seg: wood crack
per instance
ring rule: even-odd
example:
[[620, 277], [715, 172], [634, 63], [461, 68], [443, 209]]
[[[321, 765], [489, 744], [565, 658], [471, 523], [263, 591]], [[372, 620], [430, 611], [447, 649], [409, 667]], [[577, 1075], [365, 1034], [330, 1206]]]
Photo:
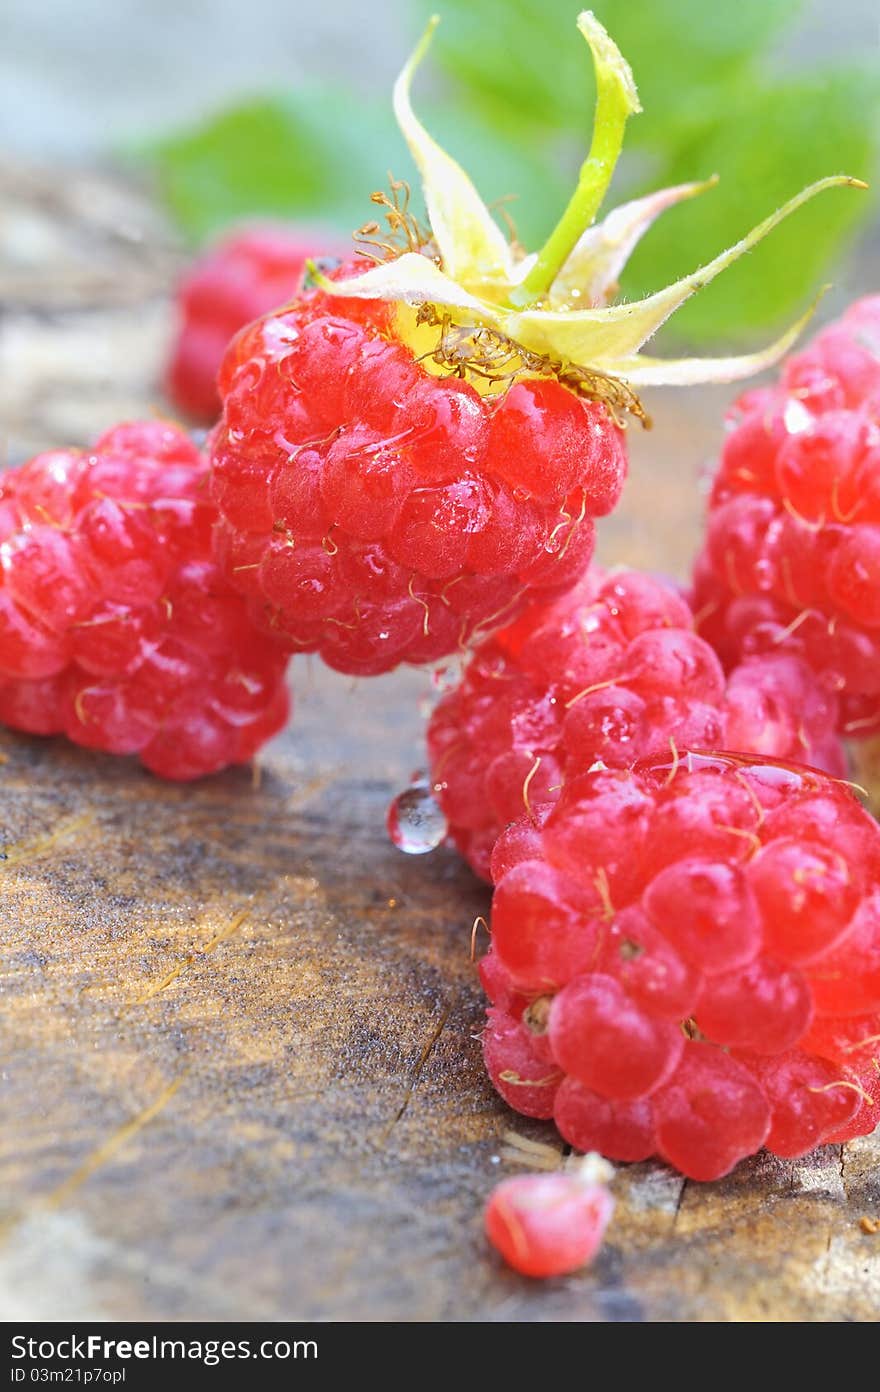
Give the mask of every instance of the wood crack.
[[387, 1141], [392, 1131], [405, 1115], [428, 1059], [436, 1046], [448, 1021], [452, 1008], [451, 1003], [445, 1007], [438, 1022], [426, 1042], [409, 1081], [401, 1104], [397, 1112], [388, 1125], [382, 1137], [383, 1144]]
[[671, 1232], [675, 1232], [678, 1222], [689, 1180], [684, 1176], [679, 1192], [671, 1226]]

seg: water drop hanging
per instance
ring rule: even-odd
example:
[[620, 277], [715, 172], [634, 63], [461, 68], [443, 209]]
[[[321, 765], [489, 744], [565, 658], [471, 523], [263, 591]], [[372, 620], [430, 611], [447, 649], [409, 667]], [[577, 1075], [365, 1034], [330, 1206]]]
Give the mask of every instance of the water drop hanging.
[[441, 844], [447, 835], [448, 827], [447, 820], [433, 794], [430, 782], [425, 778], [420, 776], [413, 781], [409, 787], [395, 797], [389, 806], [386, 823], [391, 841], [404, 853], [412, 855], [424, 854], [433, 850]]

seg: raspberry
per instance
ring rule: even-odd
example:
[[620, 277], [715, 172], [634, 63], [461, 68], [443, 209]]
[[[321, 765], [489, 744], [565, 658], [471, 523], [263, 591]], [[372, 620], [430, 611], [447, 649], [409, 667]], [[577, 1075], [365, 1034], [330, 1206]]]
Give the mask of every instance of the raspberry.
[[484, 1222], [487, 1238], [509, 1265], [524, 1276], [543, 1278], [568, 1274], [588, 1264], [598, 1251], [614, 1209], [614, 1201], [607, 1187], [612, 1170], [595, 1155], [587, 1155], [562, 1172], [516, 1176], [503, 1181], [493, 1190], [485, 1209]]
[[838, 322], [820, 332], [805, 351], [789, 359], [776, 386], [746, 394], [729, 415], [727, 435], [711, 495], [706, 541], [695, 571], [695, 607], [701, 613], [700, 628], [728, 665], [756, 652], [790, 653], [809, 663], [825, 687], [838, 695], [841, 733], [859, 739], [880, 729], [880, 295], [854, 303]]
[[65, 734], [77, 744], [113, 753], [138, 755], [146, 767], [168, 779], [192, 779], [250, 759], [262, 743], [281, 728], [289, 712], [282, 654], [251, 628], [243, 601], [225, 584], [210, 554], [215, 511], [205, 497], [206, 463], [192, 442], [174, 426], [155, 421], [118, 426], [103, 435], [91, 452], [48, 452], [1, 476], [0, 503], [0, 722], [37, 735]]
[[[637, 357], [642, 347], [673, 311], [811, 195], [848, 179], [835, 177], [812, 186], [700, 271], [622, 310], [608, 305], [630, 251], [661, 211], [702, 191], [703, 185], [681, 185], [629, 204], [593, 225], [620, 151], [626, 118], [640, 109], [631, 71], [611, 40], [589, 11], [577, 19], [597, 69], [596, 143], [568, 207], [544, 247], [531, 258], [508, 242], [463, 170], [429, 137], [409, 104], [411, 82], [436, 20], [394, 86], [395, 113], [421, 175], [431, 224], [424, 228], [409, 209], [409, 189], [392, 180], [391, 195], [372, 194], [389, 227], [371, 221], [358, 235], [363, 256], [330, 277], [315, 269], [312, 285], [290, 304], [241, 331], [225, 354], [218, 381], [223, 410], [210, 444], [213, 496], [223, 517], [216, 552], [229, 581], [249, 599], [258, 625], [288, 651], [316, 652], [342, 672], [367, 675], [440, 659], [521, 611], [530, 595], [561, 593], [583, 573], [593, 549], [593, 520], [615, 507], [627, 468], [621, 419], [626, 412], [648, 423], [634, 387], [638, 382], [732, 380], [780, 357], [780, 344], [746, 358], [669, 364]], [[641, 666], [646, 688], [657, 652], [647, 643]]]
[[171, 401], [192, 421], [209, 425], [219, 417], [221, 405], [215, 380], [226, 349], [233, 336], [251, 321], [290, 301], [299, 290], [308, 258], [318, 253], [317, 240], [305, 239], [302, 233], [280, 226], [242, 226], [219, 241], [190, 266], [177, 287], [176, 301], [178, 324], [166, 372], [166, 390]]
[[[292, 650], [318, 651], [332, 667], [356, 674], [376, 674], [404, 662], [430, 662], [468, 642], [479, 627], [517, 610], [530, 590], [563, 588], [588, 562], [592, 549], [592, 517], [613, 507], [626, 469], [622, 436], [602, 404], [582, 400], [556, 381], [521, 382], [489, 399], [481, 397], [470, 382], [432, 376], [388, 325], [384, 305], [351, 321], [320, 292], [307, 292], [292, 310], [255, 326], [232, 345], [223, 368], [224, 415], [212, 441], [213, 491], [224, 521], [221, 537], [230, 581], [250, 594], [262, 628]], [[530, 482], [529, 469], [540, 474], [540, 486]]]
[[[710, 646], [693, 632], [693, 616], [685, 600], [666, 582], [628, 569], [604, 574], [594, 568], [571, 592], [551, 603], [533, 603], [521, 619], [479, 644], [458, 686], [444, 696], [430, 720], [427, 741], [434, 793], [449, 822], [451, 837], [476, 871], [488, 878], [493, 851], [501, 831], [530, 808], [539, 821], [559, 795], [561, 785], [600, 761], [610, 768], [628, 768], [641, 758], [679, 748], [733, 748], [808, 762], [840, 775], [845, 769], [835, 730], [837, 703], [796, 656], [766, 655], [746, 661], [725, 677]], [[503, 870], [509, 842], [495, 849]], [[602, 835], [601, 827], [591, 827], [588, 836]]]
[[484, 1057], [493, 1082], [511, 1106], [529, 1116], [553, 1119], [569, 1143], [627, 1162], [659, 1155], [692, 1179], [715, 1179], [764, 1145], [779, 1156], [797, 1156], [820, 1144], [870, 1132], [880, 1116], [880, 832], [845, 785], [813, 769], [744, 754], [648, 757], [629, 770], [594, 769], [572, 780], [523, 844], [524, 855], [500, 870], [493, 898], [491, 949], [479, 970], [492, 1005], [484, 1035]]

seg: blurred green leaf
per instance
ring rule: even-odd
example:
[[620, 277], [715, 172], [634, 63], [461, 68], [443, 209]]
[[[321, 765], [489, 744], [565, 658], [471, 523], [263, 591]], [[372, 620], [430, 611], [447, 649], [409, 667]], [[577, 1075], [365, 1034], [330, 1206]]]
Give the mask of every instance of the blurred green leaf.
[[352, 124], [337, 94], [325, 91], [293, 93], [250, 100], [223, 112], [195, 130], [162, 142], [153, 153], [161, 188], [185, 233], [198, 243], [232, 222], [256, 216], [286, 218], [351, 231], [371, 217], [369, 193], [386, 184], [389, 163], [406, 178], [412, 173], [406, 148], [395, 126], [388, 99], [369, 106], [359, 102], [356, 125]]
[[[707, 5], [704, 0], [594, 0], [594, 9], [632, 64], [645, 110], [628, 127], [628, 145], [611, 201], [718, 172], [719, 189], [666, 215], [639, 249], [624, 279], [623, 293], [632, 296], [650, 291], [703, 263], [805, 184], [822, 175], [842, 171], [869, 178], [877, 159], [880, 94], [869, 75], [839, 68], [792, 76], [781, 72], [772, 54], [785, 48], [802, 0], [739, 0], [732, 6]], [[433, 134], [464, 164], [488, 202], [515, 195], [506, 205], [522, 241], [533, 249], [546, 237], [566, 203], [588, 143], [594, 92], [589, 52], [574, 28], [578, 0], [442, 0], [434, 68], [422, 77], [416, 107]], [[247, 101], [158, 146], [152, 155], [168, 201], [184, 230], [197, 242], [237, 219], [266, 214], [350, 231], [371, 217], [369, 193], [386, 185], [387, 173], [413, 179], [411, 161], [391, 116], [390, 92], [353, 106], [349, 93], [325, 87]], [[872, 205], [872, 197], [843, 189], [825, 194], [677, 315], [671, 334], [698, 342], [745, 336], [791, 316], [834, 270], [847, 242]], [[411, 34], [401, 34], [401, 59], [437, 0], [416, 0]]]
[[[729, 116], [703, 128], [691, 144], [672, 154], [662, 171], [662, 183], [672, 183], [718, 171], [722, 177], [716, 189], [667, 215], [638, 249], [624, 277], [623, 292], [629, 296], [643, 295], [691, 271], [733, 242], [802, 187], [829, 173], [868, 174], [875, 154], [871, 115], [876, 123], [878, 101], [875, 83], [857, 72], [807, 76], [758, 92], [748, 85], [730, 106]], [[697, 340], [745, 337], [757, 325], [775, 324], [804, 306], [826, 277], [834, 278], [836, 258], [872, 205], [869, 192], [845, 188], [824, 193], [801, 210], [679, 312], [675, 321], [675, 334]]]
[[[191, 132], [163, 141], [152, 153], [162, 191], [179, 224], [189, 238], [199, 244], [230, 223], [258, 215], [311, 222], [344, 232], [352, 231], [374, 215], [369, 196], [373, 190], [386, 187], [389, 172], [413, 182], [415, 203], [421, 211], [421, 198], [414, 166], [391, 113], [390, 100], [366, 107], [360, 102], [354, 129], [336, 93], [289, 93], [252, 100], [223, 112]], [[521, 237], [536, 241], [545, 234], [569, 193], [568, 181], [558, 162], [549, 162], [536, 146], [506, 139], [470, 114], [421, 102], [419, 110], [431, 130], [462, 156], [487, 201], [503, 201]]]
[[[548, 126], [588, 137], [593, 99], [590, 53], [574, 28], [578, 4], [565, 0], [444, 0], [437, 40], [438, 57], [474, 103], [485, 109], [489, 121], [526, 116], [537, 134], [545, 134]], [[631, 64], [647, 115], [633, 123], [627, 139], [639, 140], [638, 126], [657, 122], [667, 130], [685, 108], [694, 109], [718, 91], [718, 86], [740, 70], [799, 9], [803, 0], [738, 0], [735, 5], [712, 5], [703, 0], [594, 0], [592, 7]], [[437, 8], [431, 0], [419, 0], [425, 18]]]
[[[594, 9], [632, 65], [644, 110], [627, 128], [627, 151], [611, 199], [718, 173], [722, 178], [718, 190], [665, 216], [637, 252], [621, 289], [629, 297], [649, 292], [704, 263], [809, 182], [835, 171], [870, 177], [877, 160], [880, 99], [875, 78], [864, 72], [835, 70], [800, 76], [782, 75], [767, 57], [773, 41], [790, 28], [802, 7], [801, 0], [739, 0], [731, 6], [706, 5], [705, 0], [594, 0]], [[568, 167], [569, 191], [586, 146], [594, 92], [587, 46], [577, 43], [571, 0], [444, 0], [444, 23], [438, 32], [438, 55], [455, 86], [458, 108], [475, 110], [492, 130], [509, 131], [521, 150], [556, 148], [557, 163]], [[871, 209], [871, 197], [845, 189], [822, 197], [780, 228], [753, 253], [680, 311], [669, 331], [672, 337], [703, 341], [738, 338], [792, 315], [833, 269], [848, 239]], [[537, 234], [543, 237], [562, 208], [565, 194]], [[540, 211], [545, 214], [553, 196], [548, 179]], [[524, 217], [525, 232], [539, 219]], [[420, 0], [426, 15], [434, 4]]]

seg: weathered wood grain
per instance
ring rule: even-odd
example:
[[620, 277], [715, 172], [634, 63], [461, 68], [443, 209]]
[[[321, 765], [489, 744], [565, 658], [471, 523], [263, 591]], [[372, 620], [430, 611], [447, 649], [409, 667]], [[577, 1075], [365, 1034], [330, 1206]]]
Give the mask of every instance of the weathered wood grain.
[[[501, 1269], [480, 1238], [480, 1204], [499, 1172], [504, 1129], [552, 1140], [552, 1129], [515, 1120], [492, 1093], [479, 1062], [480, 999], [469, 959], [470, 926], [488, 896], [447, 851], [416, 861], [396, 853], [384, 837], [384, 807], [419, 760], [420, 703], [431, 695], [427, 676], [414, 672], [357, 685], [303, 662], [294, 673], [299, 708], [293, 726], [261, 756], [259, 780], [242, 769], [185, 789], [161, 784], [134, 765], [47, 742], [0, 734], [0, 837], [8, 857], [0, 863], [0, 1316], [11, 1318], [317, 1318], [503, 1320], [875, 1320], [880, 1310], [880, 1238], [861, 1231], [860, 1217], [880, 1213], [879, 1140], [823, 1150], [794, 1165], [761, 1157], [714, 1186], [686, 1184], [659, 1165], [620, 1168], [616, 1222], [594, 1268], [572, 1279], [536, 1287]], [[150, 205], [109, 177], [65, 180], [9, 169], [0, 174], [0, 268], [3, 431], [13, 460], [35, 447], [91, 435], [122, 413], [149, 410], [155, 401], [174, 255]], [[681, 571], [700, 522], [696, 475], [714, 445], [720, 395], [654, 401], [658, 430], [635, 443], [636, 463], [625, 508], [603, 530], [604, 557]]]

